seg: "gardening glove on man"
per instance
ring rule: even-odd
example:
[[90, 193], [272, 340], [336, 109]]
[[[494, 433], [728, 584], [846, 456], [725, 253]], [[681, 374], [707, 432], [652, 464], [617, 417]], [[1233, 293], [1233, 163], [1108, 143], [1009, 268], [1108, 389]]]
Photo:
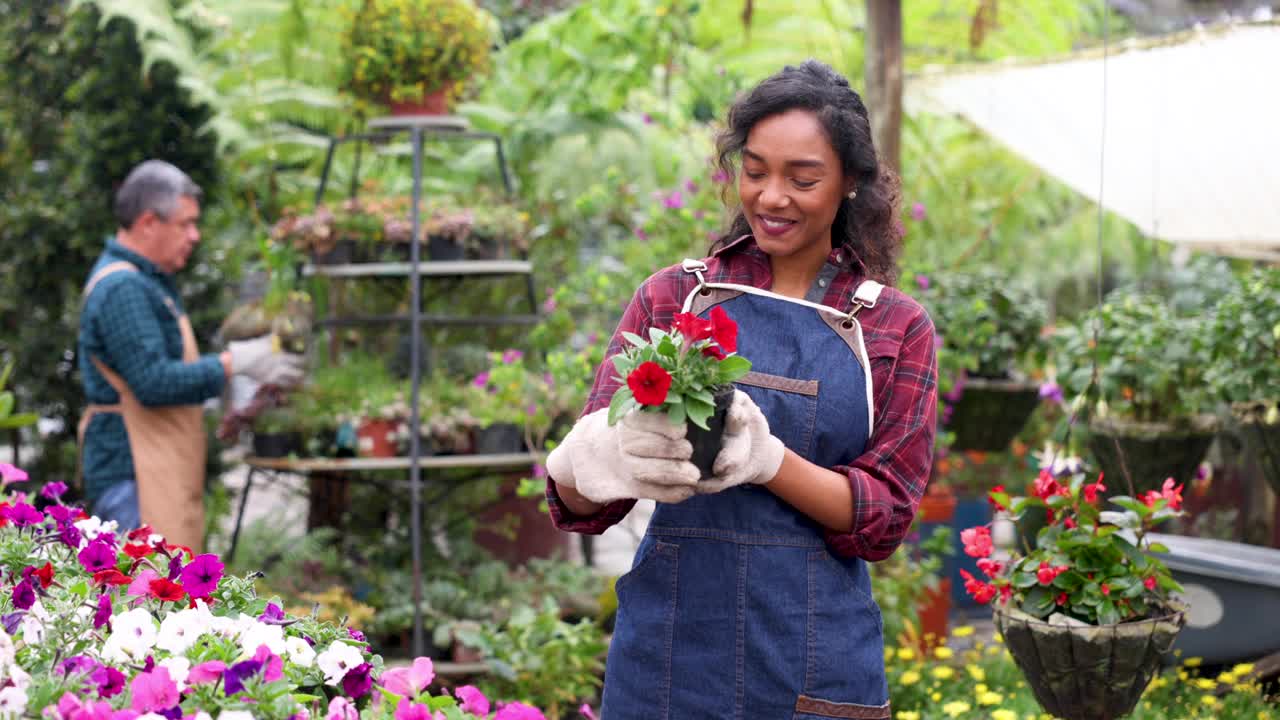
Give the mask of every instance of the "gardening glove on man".
[[701, 494], [719, 492], [728, 488], [746, 483], [766, 484], [776, 475], [782, 463], [786, 448], [781, 440], [771, 434], [766, 417], [748, 395], [736, 389], [725, 419], [725, 430], [721, 449], [713, 465], [713, 477], [699, 483], [696, 490]]
[[700, 473], [690, 461], [692, 446], [685, 438], [686, 426], [672, 424], [665, 414], [636, 411], [627, 414], [614, 426], [608, 425], [608, 407], [584, 416], [546, 460], [548, 475], [558, 483], [574, 487], [585, 497], [597, 503], [606, 503], [621, 499], [651, 499], [666, 503], [680, 502], [694, 495]]
[[274, 385], [284, 389], [290, 389], [300, 385], [304, 375], [305, 357], [296, 354], [276, 352], [275, 339], [269, 335], [249, 340], [229, 343], [227, 347], [231, 357], [231, 370], [233, 374], [240, 374], [253, 379], [264, 385]]

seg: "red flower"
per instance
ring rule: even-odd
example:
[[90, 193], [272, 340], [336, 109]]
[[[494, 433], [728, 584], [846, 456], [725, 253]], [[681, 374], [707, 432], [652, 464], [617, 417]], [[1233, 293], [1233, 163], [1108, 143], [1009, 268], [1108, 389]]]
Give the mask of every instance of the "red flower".
[[966, 529], [961, 534], [961, 539], [964, 546], [964, 552], [972, 557], [979, 558], [989, 557], [993, 548], [989, 527], [980, 526]]
[[1061, 592], [1057, 597], [1055, 601], [1057, 605], [1061, 606], [1066, 604], [1068, 601], [1068, 594], [1065, 592]]
[[1096, 503], [1098, 499], [1098, 492], [1107, 490], [1102, 481], [1101, 473], [1097, 482], [1084, 485], [1083, 490], [1085, 496], [1085, 500], [1089, 503]]
[[1041, 470], [1037, 478], [1034, 482], [1034, 494], [1043, 500], [1047, 500], [1050, 497], [1060, 492], [1061, 488], [1059, 484], [1047, 470]]
[[980, 581], [973, 577], [968, 571], [961, 569], [960, 573], [964, 581], [964, 585], [965, 591], [973, 597], [975, 601], [981, 604], [989, 603], [995, 596], [997, 591], [996, 587], [992, 584]]
[[113, 567], [94, 572], [93, 577], [95, 583], [104, 585], [108, 584], [117, 586], [130, 584], [133, 579], [123, 573], [118, 568]]
[[1011, 585], [1006, 584], [999, 587], [1000, 601], [1003, 604], [1007, 604], [1011, 598], [1013, 589]]
[[1154, 576], [1150, 576], [1144, 579], [1143, 583], [1146, 589], [1150, 591], [1154, 591], [1157, 585], [1157, 581]]
[[1110, 592], [1110, 586], [1106, 583], [1102, 583], [1100, 588], [1101, 592], [1104, 596], [1108, 596]]
[[12, 507], [12, 504], [8, 502], [0, 502], [0, 527], [6, 527], [9, 523], [8, 515], [7, 511]]
[[711, 337], [719, 347], [729, 354], [737, 351], [737, 340], [738, 326], [720, 306], [715, 306], [710, 313]]
[[687, 343], [691, 343], [712, 338], [712, 326], [710, 322], [699, 317], [692, 313], [678, 313], [674, 315], [672, 328], [678, 332]]
[[1002, 562], [986, 558], [981, 558], [976, 561], [977, 567], [986, 575], [993, 578], [1000, 573], [1005, 568]]
[[1077, 527], [1077, 524], [1074, 518], [1068, 517], [1064, 521], [1064, 526], [1068, 529], [1073, 529]]
[[1046, 586], [1052, 583], [1056, 577], [1067, 570], [1067, 566], [1062, 566], [1052, 567], [1046, 562], [1042, 561], [1037, 572], [1037, 579], [1039, 583]]
[[154, 552], [154, 548], [143, 544], [137, 544], [131, 543], [124, 546], [124, 552], [132, 559], [137, 560], [146, 557]]
[[720, 349], [717, 345], [712, 344], [703, 348], [702, 355], [720, 360], [724, 359], [727, 356], [724, 351]]
[[988, 501], [996, 510], [1001, 511], [1008, 509], [994, 499], [992, 495], [996, 493], [1006, 493], [1005, 487], [1001, 484], [998, 484], [992, 488], [988, 495]]
[[151, 536], [155, 532], [150, 525], [144, 525], [129, 531], [127, 534], [127, 539], [135, 542], [145, 540]]
[[652, 361], [648, 361], [641, 364], [628, 375], [627, 382], [637, 402], [642, 405], [649, 406], [658, 406], [665, 402], [672, 382], [670, 374], [657, 363]]
[[1162, 488], [1161, 496], [1168, 501], [1168, 507], [1175, 511], [1180, 510], [1183, 500], [1181, 493], [1184, 485], [1178, 484], [1175, 488], [1173, 478], [1167, 478], [1164, 482]]
[[44, 566], [34, 571], [33, 575], [38, 578], [42, 588], [47, 589], [52, 583], [54, 574], [54, 570], [51, 563], [47, 562]]
[[157, 578], [150, 581], [148, 594], [152, 597], [163, 601], [176, 602], [182, 599], [186, 596], [186, 592], [182, 586], [167, 579], [163, 578]]

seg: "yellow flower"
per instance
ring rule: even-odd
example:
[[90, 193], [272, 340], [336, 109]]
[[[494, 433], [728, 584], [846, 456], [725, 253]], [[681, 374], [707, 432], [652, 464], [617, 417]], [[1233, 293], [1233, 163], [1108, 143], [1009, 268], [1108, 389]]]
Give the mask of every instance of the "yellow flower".
[[987, 692], [989, 688], [985, 683], [979, 683], [975, 686], [974, 690], [976, 694], [980, 695]]
[[1235, 684], [1236, 680], [1237, 679], [1233, 673], [1229, 672], [1223, 672], [1218, 675], [1217, 682], [1229, 685]]
[[937, 659], [942, 660], [950, 659], [954, 654], [950, 648], [945, 646], [940, 646], [935, 649], [934, 653]]
[[992, 639], [994, 643], [999, 644], [1003, 644], [1003, 639], [1001, 633], [995, 633]]
[[915, 670], [910, 670], [902, 674], [898, 681], [903, 685], [906, 686], [912, 685], [920, 681], [921, 677], [920, 673]]
[[1201, 698], [1201, 703], [1207, 706], [1213, 707], [1218, 704], [1217, 698], [1211, 695], [1203, 695]]
[[1253, 670], [1255, 666], [1251, 663], [1242, 663], [1236, 665], [1232, 668], [1231, 672], [1237, 675], [1245, 675], [1250, 674]]
[[895, 715], [896, 720], [920, 720], [920, 713], [913, 711], [907, 711], [898, 711]]
[[914, 659], [915, 655], [914, 651], [910, 648], [905, 647], [897, 650], [896, 656], [901, 660], [908, 661]]
[[1217, 683], [1215, 680], [1206, 678], [1198, 678], [1194, 684], [1196, 688], [1203, 690], [1212, 690], [1217, 687]]
[[971, 707], [967, 702], [959, 701], [955, 701], [944, 704], [942, 708], [944, 713], [951, 717], [957, 717], [962, 714], [969, 711]]
[[977, 699], [979, 704], [985, 706], [996, 705], [1003, 701], [1003, 697], [1000, 693], [992, 692], [984, 692], [979, 695]]
[[886, 663], [892, 660], [894, 656], [894, 651], [892, 648], [886, 647], [884, 651], [884, 659]]
[[946, 680], [952, 678], [955, 673], [954, 669], [948, 666], [937, 666], [931, 672], [932, 676], [941, 680]]
[[1000, 654], [1006, 650], [996, 645], [993, 645], [989, 647], [988, 646], [987, 651], [988, 655], [995, 656]]
[[1199, 667], [1202, 662], [1202, 658], [1198, 657], [1192, 657], [1186, 659], [1183, 664], [1189, 667]]
[[658, 6], [655, 10], [655, 15], [658, 17], [663, 17], [667, 14], [668, 10], [667, 10], [666, 6]]
[[942, 694], [939, 692], [935, 692], [930, 695], [932, 701], [936, 703], [936, 702], [940, 702], [942, 698]]
[[957, 627], [952, 633], [952, 637], [961, 638], [966, 637], [971, 635], [975, 632], [975, 628], [972, 626], [966, 625]]
[[1017, 716], [1016, 712], [1000, 708], [1002, 709], [996, 709], [991, 712], [991, 716], [992, 720], [1017, 720]]
[[966, 669], [969, 675], [976, 681], [980, 682], [985, 680], [985, 673], [982, 668], [974, 665], [967, 665]]

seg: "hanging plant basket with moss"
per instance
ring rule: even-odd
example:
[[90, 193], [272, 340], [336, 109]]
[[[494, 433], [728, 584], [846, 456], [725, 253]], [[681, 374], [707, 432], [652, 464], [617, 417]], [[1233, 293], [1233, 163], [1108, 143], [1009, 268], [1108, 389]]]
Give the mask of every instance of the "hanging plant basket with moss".
[[1124, 481], [1126, 468], [1137, 493], [1160, 487], [1166, 479], [1172, 478], [1178, 483], [1189, 482], [1206, 454], [1221, 424], [1214, 415], [1200, 415], [1191, 418], [1169, 422], [1140, 422], [1113, 417], [1095, 418], [1089, 422], [1089, 447], [1105, 477], [1120, 486]]
[[1233, 403], [1232, 408], [1232, 417], [1236, 421], [1239, 434], [1243, 438], [1246, 450], [1252, 454], [1260, 467], [1262, 474], [1276, 493], [1280, 494], [1280, 401], [1260, 401], [1245, 403]]
[[963, 451], [1001, 452], [1007, 449], [1012, 441], [1023, 429], [1040, 402], [1040, 384], [1018, 377], [996, 379], [976, 377], [965, 377], [952, 392], [955, 402], [951, 403], [946, 428], [954, 434], [953, 449]]

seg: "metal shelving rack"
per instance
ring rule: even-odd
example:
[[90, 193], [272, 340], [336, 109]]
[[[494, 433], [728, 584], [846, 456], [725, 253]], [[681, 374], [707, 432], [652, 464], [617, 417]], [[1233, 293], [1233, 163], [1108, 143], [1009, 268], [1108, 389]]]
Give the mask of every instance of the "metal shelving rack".
[[[502, 184], [509, 197], [513, 190], [500, 135], [471, 130], [464, 119], [458, 117], [421, 115], [374, 118], [367, 123], [368, 132], [331, 138], [315, 198], [316, 206], [322, 204], [337, 148], [348, 143], [357, 143], [349, 197], [357, 196], [362, 150], [366, 143], [386, 143], [407, 133], [411, 141], [413, 182], [410, 212], [411, 236], [409, 261], [332, 265], [307, 264], [300, 271], [303, 276], [339, 279], [406, 277], [410, 279], [410, 313], [404, 314], [326, 317], [318, 320], [317, 325], [330, 327], [408, 322], [410, 326], [410, 427], [415, 429], [421, 426], [419, 395], [421, 380], [422, 329], [424, 324], [462, 324], [483, 325], [532, 324], [538, 321], [538, 309], [531, 263], [527, 260], [495, 260], [425, 261], [421, 256], [423, 222], [421, 216], [424, 140], [426, 136], [455, 141], [473, 140], [494, 142]], [[538, 457], [533, 453], [487, 456], [421, 457], [420, 433], [411, 431], [409, 457], [375, 460], [300, 461], [287, 467], [264, 460], [251, 464], [252, 469], [268, 472], [287, 470], [304, 472], [334, 470], [363, 471], [408, 468], [409, 472], [414, 613], [412, 647], [415, 657], [423, 653], [421, 544], [422, 540], [422, 469], [531, 466]], [[527, 315], [472, 316], [428, 315], [422, 312], [422, 278], [504, 277], [525, 276], [531, 313]]]

